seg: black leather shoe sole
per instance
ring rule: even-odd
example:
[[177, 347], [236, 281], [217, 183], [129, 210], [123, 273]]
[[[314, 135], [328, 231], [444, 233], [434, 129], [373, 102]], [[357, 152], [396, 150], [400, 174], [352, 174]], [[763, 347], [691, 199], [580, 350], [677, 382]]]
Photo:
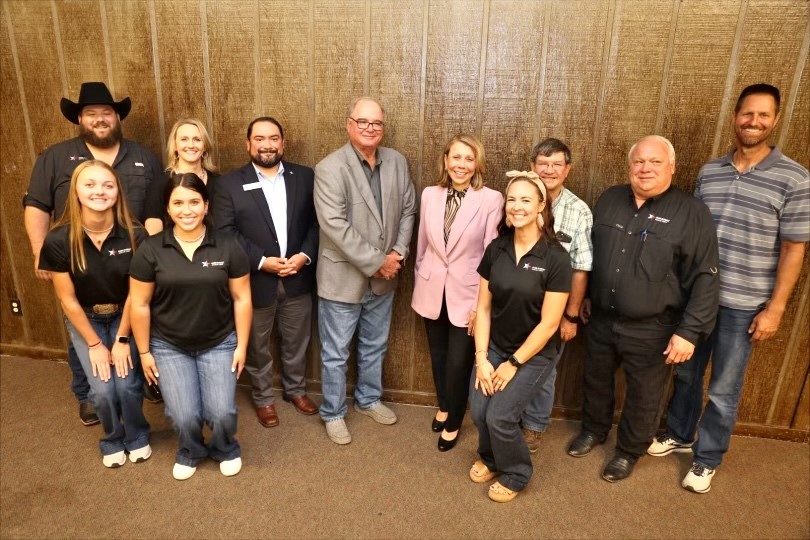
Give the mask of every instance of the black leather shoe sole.
[[601, 438], [595, 434], [587, 432], [581, 432], [570, 444], [566, 452], [571, 456], [576, 457], [582, 457], [590, 453], [594, 447], [604, 442], [604, 438]]
[[632, 473], [636, 460], [621, 456], [615, 456], [607, 465], [604, 470], [602, 476], [603, 479], [611, 483], [620, 481], [628, 477]]
[[438, 450], [441, 452], [445, 452], [454, 448], [459, 438], [458, 434], [455, 439], [449, 441], [444, 439], [440, 434], [438, 441]]
[[445, 421], [439, 421], [434, 418], [432, 422], [432, 426], [431, 427], [432, 431], [437, 433], [442, 431], [444, 429]]

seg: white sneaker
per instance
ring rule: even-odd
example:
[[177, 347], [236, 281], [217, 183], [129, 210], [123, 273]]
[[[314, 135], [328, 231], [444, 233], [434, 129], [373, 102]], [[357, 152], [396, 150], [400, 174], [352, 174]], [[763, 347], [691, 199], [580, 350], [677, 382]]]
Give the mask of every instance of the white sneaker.
[[110, 468], [117, 468], [123, 466], [126, 462], [126, 455], [123, 450], [118, 452], [111, 454], [103, 456], [103, 466]]
[[347, 427], [343, 418], [325, 422], [326, 430], [328, 436], [335, 444], [345, 445], [350, 443], [352, 439]]
[[237, 474], [241, 471], [242, 465], [242, 461], [240, 457], [238, 457], [233, 459], [225, 461], [220, 462], [220, 469], [221, 473], [225, 476], [233, 476]]
[[132, 451], [129, 454], [129, 458], [132, 463], [140, 463], [146, 461], [150, 457], [152, 453], [151, 446], [148, 444], [143, 447]]
[[185, 480], [193, 476], [196, 471], [196, 467], [191, 467], [175, 463], [172, 473], [174, 479], [179, 480]]
[[687, 490], [697, 493], [707, 493], [711, 488], [711, 482], [716, 470], [708, 468], [698, 463], [694, 462], [690, 470], [682, 481], [682, 487]]
[[362, 409], [355, 401], [354, 409], [361, 414], [371, 417], [375, 422], [386, 425], [390, 425], [396, 423], [397, 417], [395, 413], [381, 402], [378, 402], [368, 408]]
[[663, 434], [656, 438], [647, 450], [647, 454], [652, 456], [659, 457], [667, 456], [671, 453], [689, 453], [694, 443], [681, 443], [676, 440], [667, 434]]

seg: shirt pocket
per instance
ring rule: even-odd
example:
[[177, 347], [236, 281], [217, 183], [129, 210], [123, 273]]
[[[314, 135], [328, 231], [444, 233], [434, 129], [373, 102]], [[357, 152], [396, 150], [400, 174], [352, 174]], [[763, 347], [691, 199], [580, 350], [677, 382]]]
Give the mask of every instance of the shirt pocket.
[[645, 279], [651, 282], [663, 282], [671, 271], [674, 251], [670, 243], [652, 233], [648, 233], [641, 243], [637, 265], [637, 276]]
[[130, 163], [116, 170], [120, 176], [126, 200], [130, 211], [139, 221], [143, 222], [145, 215], [145, 202], [149, 179], [145, 174], [145, 167], [138, 167], [134, 163]]

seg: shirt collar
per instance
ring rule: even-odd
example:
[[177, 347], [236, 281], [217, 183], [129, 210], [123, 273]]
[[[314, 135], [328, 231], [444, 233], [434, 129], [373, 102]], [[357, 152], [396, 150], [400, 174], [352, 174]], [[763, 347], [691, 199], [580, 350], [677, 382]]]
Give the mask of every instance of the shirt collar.
[[264, 179], [265, 180], [271, 181], [279, 176], [283, 176], [284, 172], [284, 168], [283, 161], [279, 162], [279, 167], [275, 177], [271, 178], [266, 175], [257, 167], [255, 163], [251, 162], [251, 164], [256, 172], [257, 176], [260, 180]]
[[[370, 167], [368, 162], [353, 145], [351, 147], [361, 164], [364, 164]], [[375, 149], [375, 164], [376, 162], [375, 170], [382, 163], [379, 157], [379, 153], [378, 149]]]
[[[171, 227], [166, 228], [162, 231], [163, 239], [163, 247], [174, 246], [182, 252], [182, 249], [175, 237], [173, 233], [174, 225], [169, 226]], [[214, 232], [211, 227], [206, 227], [205, 235], [200, 245], [200, 247], [205, 245], [216, 246], [216, 242], [214, 236]]]
[[[761, 161], [752, 168], [761, 170], [770, 168], [778, 162], [782, 158], [783, 154], [777, 146], [770, 146], [771, 152]], [[733, 158], [736, 148], [732, 148], [726, 155], [721, 158], [723, 165], [729, 165], [734, 167]]]

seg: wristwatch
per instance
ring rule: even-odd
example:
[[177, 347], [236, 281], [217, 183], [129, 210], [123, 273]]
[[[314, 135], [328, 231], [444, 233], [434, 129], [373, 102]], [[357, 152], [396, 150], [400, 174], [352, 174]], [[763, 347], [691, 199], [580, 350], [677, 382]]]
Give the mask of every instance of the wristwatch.
[[568, 321], [575, 324], [579, 324], [582, 322], [579, 316], [576, 315], [572, 316], [564, 312], [563, 317]]
[[130, 337], [128, 336], [117, 336], [117, 341], [118, 343], [127, 344], [130, 342]]
[[517, 368], [519, 368], [523, 365], [514, 357], [516, 356], [512, 355], [508, 358], [508, 362], [512, 365]]

